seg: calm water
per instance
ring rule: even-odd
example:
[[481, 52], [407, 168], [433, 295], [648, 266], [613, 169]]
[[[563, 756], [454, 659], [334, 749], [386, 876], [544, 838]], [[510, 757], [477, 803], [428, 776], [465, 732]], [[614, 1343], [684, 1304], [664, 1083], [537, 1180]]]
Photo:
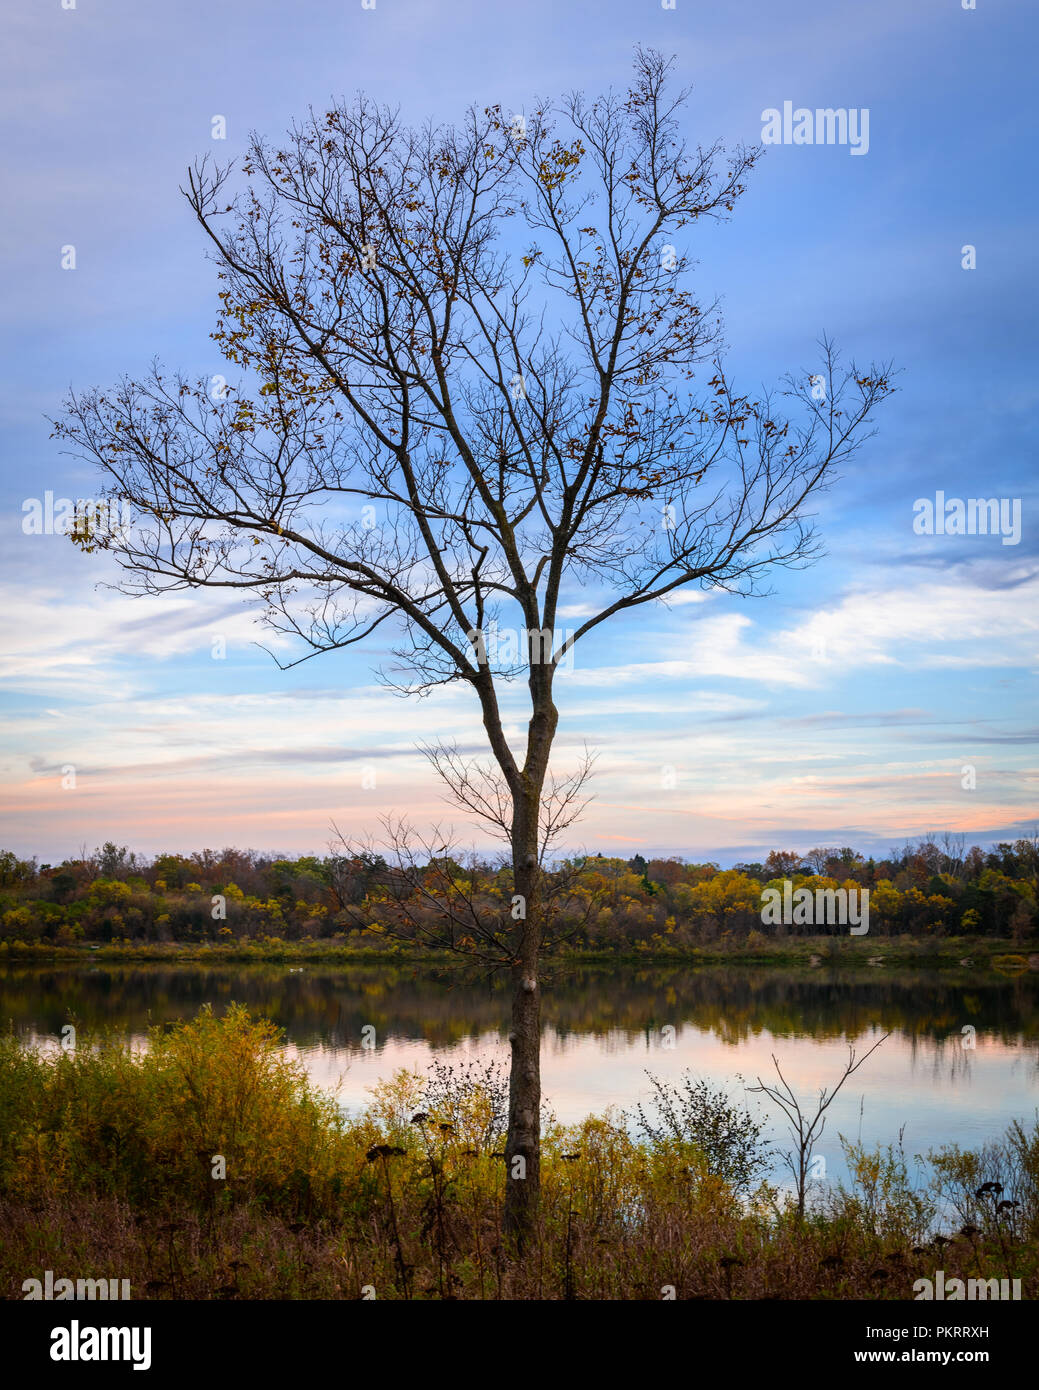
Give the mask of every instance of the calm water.
[[[741, 1095], [740, 1075], [749, 1083], [771, 1071], [774, 1052], [790, 1084], [806, 1101], [840, 1075], [851, 1042], [862, 1052], [885, 1031], [892, 1034], [848, 1083], [833, 1105], [821, 1146], [831, 1178], [844, 1172], [838, 1134], [870, 1143], [896, 1141], [901, 1127], [909, 1157], [946, 1142], [972, 1146], [1000, 1135], [1013, 1117], [1031, 1119], [1039, 1105], [1039, 976], [877, 970], [855, 975], [728, 967], [713, 969], [583, 968], [549, 979], [544, 994], [543, 1084], [546, 1098], [560, 1120], [570, 1121], [612, 1105], [629, 1108], [648, 1095], [647, 1069], [663, 1078], [679, 1078], [687, 1069]], [[422, 1070], [434, 1055], [448, 1061], [497, 1056], [507, 1063], [508, 991], [505, 983], [469, 978], [449, 970], [371, 966], [348, 968], [99, 966], [0, 968], [0, 1018], [26, 1038], [55, 1041], [64, 1022], [75, 1021], [81, 1043], [101, 1027], [141, 1042], [149, 1025], [193, 1015], [202, 1004], [241, 1002], [285, 1028], [290, 1047], [319, 1084], [336, 1090], [348, 1109], [365, 1103], [369, 1086], [403, 1066]], [[961, 1046], [964, 1025], [975, 1028], [975, 1049]], [[365, 1027], [374, 1028], [375, 1049], [361, 1047]]]

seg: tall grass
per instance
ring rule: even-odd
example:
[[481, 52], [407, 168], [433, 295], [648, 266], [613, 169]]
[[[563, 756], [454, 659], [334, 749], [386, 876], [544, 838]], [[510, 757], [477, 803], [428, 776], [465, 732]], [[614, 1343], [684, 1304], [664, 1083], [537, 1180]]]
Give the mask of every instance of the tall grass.
[[[501, 1238], [500, 1216], [504, 1183], [502, 1077], [494, 1068], [436, 1069], [427, 1077], [404, 1071], [377, 1087], [365, 1113], [348, 1119], [283, 1050], [279, 1030], [234, 1005], [221, 1018], [205, 1009], [192, 1021], [153, 1031], [146, 1050], [104, 1043], [70, 1053], [27, 1048], [11, 1035], [0, 1040], [0, 1294], [21, 1298], [23, 1281], [52, 1268], [56, 1276], [129, 1278], [136, 1298], [647, 1299], [651, 1298], [911, 1298], [913, 1281], [943, 1268], [947, 1278], [1021, 1278], [1028, 1297], [1039, 1264], [1039, 1126], [1014, 1125], [1003, 1142], [972, 1153], [951, 1148], [932, 1155], [924, 1185], [912, 1183], [901, 1150], [847, 1149], [852, 1182], [829, 1190], [799, 1222], [788, 1198], [766, 1183], [743, 1196], [712, 1167], [711, 1154], [681, 1129], [638, 1140], [621, 1114], [608, 1112], [575, 1125], [545, 1124], [541, 1211], [534, 1251], [519, 1263]], [[939, 1212], [956, 1216], [941, 1242], [932, 1243]], [[974, 1195], [985, 1181], [1001, 1183], [1003, 1192]]]

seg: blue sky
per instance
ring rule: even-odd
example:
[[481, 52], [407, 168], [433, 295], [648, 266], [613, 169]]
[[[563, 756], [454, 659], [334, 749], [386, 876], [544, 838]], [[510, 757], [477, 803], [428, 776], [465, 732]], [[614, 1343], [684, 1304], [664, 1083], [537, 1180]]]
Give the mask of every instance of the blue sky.
[[[1039, 26], [1025, 2], [933, 0], [801, 4], [583, 3], [352, 3], [159, 5], [53, 0], [9, 10], [2, 96], [6, 127], [2, 399], [0, 661], [4, 706], [0, 843], [53, 861], [110, 837], [148, 851], [231, 844], [289, 851], [325, 848], [331, 821], [359, 832], [390, 810], [453, 824], [464, 842], [485, 842], [439, 795], [413, 745], [418, 734], [481, 739], [471, 694], [452, 688], [416, 706], [374, 683], [379, 647], [322, 657], [284, 674], [253, 643], [266, 638], [245, 609], [220, 594], [131, 600], [97, 585], [113, 575], [105, 556], [82, 556], [60, 535], [23, 535], [26, 499], [94, 496], [97, 480], [49, 440], [46, 419], [67, 391], [143, 371], [154, 354], [192, 374], [214, 374], [215, 273], [177, 187], [196, 154], [236, 155], [252, 128], [276, 137], [294, 116], [361, 87], [416, 121], [455, 119], [470, 102], [530, 111], [536, 97], [625, 84], [637, 42], [675, 53], [680, 80], [694, 87], [686, 122], [690, 139], [757, 142], [769, 106], [869, 108], [870, 146], [862, 157], [841, 146], [770, 146], [731, 222], [689, 236], [698, 294], [723, 297], [729, 370], [748, 390], [814, 365], [821, 332], [862, 361], [894, 358], [901, 390], [879, 413], [880, 432], [818, 509], [829, 555], [810, 571], [779, 575], [768, 600], [694, 596], [616, 625], [579, 648], [574, 671], [560, 677], [558, 763], [565, 770], [585, 743], [599, 750], [594, 800], [572, 842], [604, 853], [665, 852], [729, 862], [774, 848], [845, 842], [875, 852], [925, 831], [961, 830], [981, 844], [1022, 833], [1037, 822], [1039, 624], [1035, 465], [1037, 269], [1031, 63]], [[1021, 538], [915, 535], [912, 504], [941, 490], [949, 497], [1021, 498]], [[212, 116], [226, 117], [227, 142], [210, 140]], [[515, 690], [511, 728], [522, 728], [522, 690]], [[227, 659], [211, 659], [213, 635], [227, 639]], [[961, 247], [976, 247], [976, 269], [962, 269]], [[76, 246], [76, 269], [60, 268], [65, 245]]]

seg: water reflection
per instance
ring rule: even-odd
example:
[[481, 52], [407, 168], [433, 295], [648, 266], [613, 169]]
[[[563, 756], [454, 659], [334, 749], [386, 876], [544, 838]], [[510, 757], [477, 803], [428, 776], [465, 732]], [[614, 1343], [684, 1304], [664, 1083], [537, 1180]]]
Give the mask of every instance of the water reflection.
[[[806, 1098], [838, 1078], [852, 1042], [862, 1051], [884, 1031], [893, 1034], [836, 1099], [820, 1149], [832, 1177], [842, 1172], [838, 1134], [870, 1143], [895, 1141], [902, 1126], [908, 1156], [951, 1141], [969, 1146], [999, 1136], [1011, 1118], [1033, 1116], [1039, 1091], [1039, 981], [1033, 973], [1016, 977], [916, 971], [847, 975], [731, 966], [717, 969], [587, 968], [555, 973], [544, 988], [544, 1090], [556, 1115], [566, 1122], [611, 1105], [629, 1108], [648, 1094], [645, 1070], [676, 1079], [688, 1068], [734, 1090], [770, 1072], [774, 1053], [795, 1090]], [[26, 1037], [57, 1037], [63, 1024], [75, 1021], [82, 1042], [101, 1030], [142, 1041], [149, 1025], [191, 1016], [206, 1002], [218, 1009], [235, 1000], [277, 1021], [317, 1082], [337, 1091], [344, 1106], [364, 1104], [368, 1087], [402, 1065], [423, 1069], [434, 1053], [447, 1059], [507, 1054], [508, 983], [468, 977], [457, 970], [376, 966], [341, 968], [126, 966], [101, 964], [89, 967], [0, 967], [0, 1016]], [[362, 1028], [375, 1028], [375, 1049], [362, 1048]], [[962, 1046], [967, 1025], [974, 1029], [972, 1049]]]

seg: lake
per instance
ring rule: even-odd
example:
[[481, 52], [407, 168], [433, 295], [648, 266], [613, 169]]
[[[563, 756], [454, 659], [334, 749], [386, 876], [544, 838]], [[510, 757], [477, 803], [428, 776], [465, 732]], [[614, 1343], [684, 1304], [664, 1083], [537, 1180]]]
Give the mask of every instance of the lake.
[[[619, 966], [554, 969], [544, 986], [543, 1089], [558, 1119], [569, 1122], [612, 1105], [628, 1109], [649, 1096], [647, 1070], [672, 1081], [688, 1070], [741, 1097], [740, 1077], [770, 1079], [773, 1052], [799, 1097], [806, 1101], [839, 1078], [851, 1043], [862, 1053], [885, 1031], [891, 1034], [834, 1101], [821, 1145], [829, 1179], [844, 1175], [838, 1134], [870, 1144], [896, 1142], [901, 1128], [908, 1158], [946, 1142], [971, 1147], [1000, 1136], [1012, 1118], [1032, 1119], [1039, 1102], [1039, 976], [1033, 971], [1010, 977], [994, 972], [875, 969], [853, 973], [739, 966], [696, 968]], [[218, 1010], [235, 1000], [284, 1027], [290, 1048], [319, 1085], [335, 1090], [349, 1110], [365, 1103], [368, 1087], [403, 1066], [423, 1071], [431, 1059], [508, 1058], [509, 984], [431, 966], [131, 965], [98, 964], [0, 966], [0, 1018], [25, 1038], [56, 1044], [63, 1023], [75, 1022], [80, 1045], [102, 1030], [142, 1043], [149, 1025], [192, 1016], [206, 1002]], [[768, 1111], [770, 1131], [783, 1137], [773, 1111]]]

